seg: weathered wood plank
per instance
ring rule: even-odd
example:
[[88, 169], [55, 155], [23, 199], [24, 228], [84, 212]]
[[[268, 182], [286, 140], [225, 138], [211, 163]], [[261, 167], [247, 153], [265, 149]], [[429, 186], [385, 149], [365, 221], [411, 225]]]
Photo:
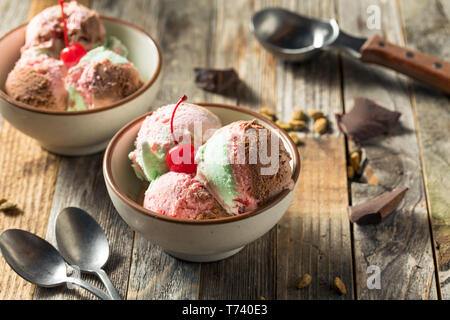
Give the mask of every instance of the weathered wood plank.
[[[322, 110], [330, 121], [330, 129], [327, 135], [318, 138], [312, 132], [312, 120], [309, 124], [311, 130], [303, 134], [305, 144], [299, 149], [303, 160], [299, 184], [294, 202], [278, 227], [277, 298], [282, 299], [353, 299], [353, 280], [350, 226], [346, 213], [348, 202], [345, 156], [345, 139], [336, 129], [333, 113], [342, 111], [340, 91], [340, 75], [338, 57], [332, 53], [324, 53], [305, 64], [278, 63], [278, 108], [283, 120], [288, 121], [294, 108]], [[335, 16], [334, 1], [282, 1], [281, 5], [305, 15], [329, 19]], [[341, 297], [332, 289], [333, 277], [340, 277], [346, 285], [348, 291], [347, 295]], [[298, 290], [295, 285], [304, 273], [312, 274], [313, 280], [308, 288]]]
[[[321, 139], [305, 138], [305, 142], [299, 150], [303, 159], [299, 185], [296, 190], [294, 201], [283, 219], [278, 226], [277, 263], [277, 299], [353, 299], [353, 282], [350, 227], [346, 214], [346, 208], [348, 201], [346, 173], [345, 146], [343, 138], [323, 137]], [[333, 289], [333, 281], [334, 277], [340, 277], [345, 284], [348, 292], [345, 296], [339, 296]], [[297, 289], [296, 285], [301, 277], [308, 272], [312, 277], [312, 282], [307, 288]]]
[[[327, 219], [314, 219], [314, 213], [299, 207], [300, 191], [306, 189], [302, 175], [297, 192], [298, 196], [280, 224], [263, 237], [245, 248], [242, 252], [231, 258], [217, 263], [202, 265], [201, 292], [200, 298], [225, 299], [252, 299], [262, 296], [269, 299], [278, 298], [299, 298], [304, 296], [295, 289], [296, 282], [303, 272], [318, 274], [318, 270], [324, 271], [325, 285], [317, 280], [316, 292], [320, 298], [339, 298], [330, 288], [334, 276], [342, 277], [348, 287], [352, 288], [351, 250], [349, 224], [344, 210], [348, 203], [345, 173], [345, 145], [343, 137], [332, 136], [317, 140], [311, 139], [311, 145], [336, 145], [337, 150], [332, 157], [327, 158], [342, 182], [330, 195], [333, 199], [320, 210], [320, 215]], [[258, 1], [241, 3], [229, 1], [218, 6], [214, 63], [220, 67], [235, 67], [246, 85], [240, 90], [246, 90], [238, 97], [241, 105], [256, 109], [263, 105], [267, 105], [275, 109], [282, 120], [289, 120], [294, 107], [323, 109], [326, 114], [340, 111], [339, 78], [337, 58], [327, 57], [310, 65], [289, 64], [278, 61], [261, 47], [250, 33], [247, 28], [252, 13], [264, 7], [279, 5], [308, 14], [325, 17], [333, 16], [334, 10], [332, 6], [312, 1], [300, 4], [292, 1]], [[321, 249], [323, 254], [320, 259], [315, 256], [312, 263], [304, 261], [298, 253], [302, 250], [309, 252], [314, 246]], [[312, 240], [307, 244], [298, 233], [302, 218], [318, 228], [314, 229], [307, 228], [305, 232]], [[309, 181], [316, 186], [316, 191], [326, 193], [330, 191], [318, 186], [317, 181]], [[214, 97], [215, 101], [224, 101], [230, 103], [231, 97]], [[319, 230], [331, 230], [323, 238], [319, 237]], [[332, 263], [336, 264], [336, 275], [329, 272]], [[320, 206], [318, 201], [312, 206], [316, 209]], [[345, 298], [352, 298], [351, 291]], [[241, 14], [235, 16], [236, 9]], [[308, 76], [308, 85], [304, 80]], [[290, 245], [293, 240], [296, 245]]]
[[[374, 100], [389, 109], [401, 112], [400, 125], [392, 136], [377, 138], [363, 144], [370, 165], [381, 182], [375, 186], [366, 184], [352, 183], [352, 203], [357, 204], [383, 192], [402, 186], [410, 187], [405, 198], [394, 214], [381, 224], [374, 226], [362, 226], [354, 225], [354, 241], [357, 294], [357, 299], [436, 299], [437, 290], [433, 281], [435, 277], [433, 255], [430, 237], [428, 219], [418, 145], [415, 133], [414, 117], [411, 107], [407, 83], [403, 77], [381, 68], [363, 65], [343, 54], [343, 64], [345, 107], [348, 112], [353, 106], [353, 99], [357, 96], [363, 96]], [[380, 34], [393, 43], [403, 44], [402, 36], [397, 7], [395, 2], [376, 1], [370, 0], [362, 1], [338, 0], [339, 20], [342, 28], [352, 34], [363, 36], [369, 36], [375, 33]], [[382, 30], [369, 30], [366, 25], [368, 5], [377, 5], [381, 10]], [[370, 266], [380, 267], [381, 273], [381, 289], [369, 289], [366, 283], [368, 275], [366, 270]]]
[[[83, 158], [63, 158], [57, 179], [56, 188], [47, 231], [47, 239], [55, 244], [53, 231], [55, 219], [60, 210], [67, 206], [79, 206], [91, 213], [101, 224], [111, 242], [111, 258], [105, 270], [110, 271], [112, 280], [122, 294], [126, 295], [128, 272], [118, 268], [119, 263], [129, 268], [130, 253], [133, 237], [131, 230], [127, 229], [125, 224], [118, 216], [108, 199], [103, 181], [101, 167], [102, 155]], [[49, 289], [37, 288], [34, 299], [67, 299], [93, 297], [82, 290], [69, 294], [64, 288], [56, 289]], [[54, 1], [34, 1], [30, 9], [30, 16], [50, 5], [55, 5]], [[80, 1], [85, 5], [89, 5], [89, 1]], [[121, 243], [119, 240], [127, 240]], [[121, 250], [126, 253], [121, 254]]]
[[[450, 99], [442, 94], [415, 83], [413, 90], [413, 104], [416, 115], [416, 120], [421, 151], [428, 199], [428, 207], [431, 213], [433, 234], [435, 244], [441, 295], [443, 299], [450, 300], [450, 200], [448, 196], [450, 188], [450, 142], [449, 138], [450, 126]], [[446, 60], [450, 60], [450, 1], [446, 0], [436, 1], [418, 2], [400, 1], [401, 15], [403, 19], [406, 41], [408, 46]]]
[[[12, 228], [24, 229], [43, 237], [45, 233], [53, 195], [57, 171], [59, 163], [59, 158], [44, 152], [36, 142], [15, 130], [9, 123], [5, 122], [0, 134], [0, 171], [2, 175], [2, 181], [0, 185], [0, 194], [5, 198], [18, 204], [20, 212], [12, 214], [0, 213], [0, 231]], [[0, 264], [0, 299], [31, 299], [34, 287], [21, 278], [1, 259]]]
[[[2, 182], [0, 186], [0, 194], [18, 204], [21, 212], [12, 215], [0, 214], [0, 231], [11, 228], [21, 228], [44, 237], [51, 205], [59, 162], [59, 158], [42, 150], [37, 142], [14, 129], [8, 122], [4, 122], [0, 134], [0, 171], [2, 175]], [[0, 299], [31, 299], [35, 287], [22, 279], [11, 270], [1, 258], [0, 263]], [[30, 2], [26, 1], [14, 2], [2, 2], [1, 14], [4, 15], [2, 26], [2, 30], [10, 29], [25, 21], [25, 12], [29, 9]], [[29, 11], [28, 18], [32, 17], [36, 12]], [[12, 25], [7, 25], [5, 21], [10, 21]]]
[[[213, 102], [231, 104], [237, 104], [251, 108], [256, 109], [262, 104], [274, 106], [276, 94], [275, 77], [276, 73], [274, 71], [276, 63], [272, 55], [266, 53], [266, 51], [254, 41], [249, 29], [249, 24], [252, 12], [262, 7], [266, 4], [273, 3], [273, 0], [264, 1], [260, 0], [252, 2], [226, 1], [220, 1], [217, 3], [216, 22], [212, 28], [212, 35], [211, 52], [208, 63], [210, 67], [217, 68], [234, 68], [238, 73], [242, 81], [236, 92], [228, 92], [224, 95], [211, 94], [207, 96], [208, 100]], [[234, 14], [239, 11], [239, 15]], [[261, 87], [265, 85], [265, 90]]]
[[[277, 67], [277, 110], [280, 115], [282, 120], [288, 121], [290, 119], [292, 110], [296, 108], [302, 108], [305, 112], [309, 109], [315, 109], [322, 110], [330, 123], [329, 132], [338, 137], [340, 134], [335, 125], [334, 113], [341, 110], [339, 71], [337, 56], [332, 53], [324, 52], [305, 63], [284, 63], [278, 62]], [[335, 6], [333, 1], [297, 1], [285, 0], [276, 2], [281, 6], [307, 16], [327, 19], [335, 18]], [[306, 133], [307, 136], [311, 136], [313, 121], [309, 121], [309, 129]], [[302, 132], [299, 136], [306, 136]]]
[[[160, 106], [176, 102], [182, 94], [186, 94], [190, 101], [205, 101], [205, 93], [195, 87], [193, 67], [205, 65], [208, 59], [210, 40], [210, 25], [213, 14], [214, 2], [206, 0], [198, 1], [191, 5], [180, 5], [179, 1], [173, 1], [140, 0], [115, 2], [107, 1], [94, 1], [94, 8], [104, 14], [117, 16], [136, 24], [148, 31], [159, 42], [163, 55], [163, 69], [161, 81], [164, 85], [153, 105]], [[198, 295], [200, 265], [180, 261], [166, 254], [158, 247], [152, 244], [140, 235], [136, 233], [131, 265], [129, 286], [127, 295], [127, 299], [196, 299]]]
[[[56, 0], [32, 0], [29, 8], [30, 16], [31, 17], [39, 13], [46, 8], [51, 6], [58, 5], [58, 1]], [[90, 3], [90, 0], [77, 0], [77, 2], [81, 4], [89, 7]]]
[[29, 9], [31, 0], [24, 0], [22, 1], [2, 1], [0, 5], [0, 14], [1, 18], [0, 29], [0, 35], [3, 35], [15, 27], [19, 26], [21, 24], [25, 23], [28, 16]]
[[[63, 158], [58, 175], [54, 199], [47, 231], [47, 239], [55, 245], [54, 234], [54, 224], [57, 214], [66, 206], [78, 206], [89, 212], [100, 223], [107, 234], [111, 248], [110, 252], [111, 256], [106, 269], [121, 294], [126, 295], [130, 261], [130, 256], [133, 240], [133, 233], [119, 217], [109, 201], [103, 181], [101, 167], [102, 155], [79, 158]], [[63, 287], [56, 289], [49, 289], [37, 288], [34, 299], [65, 299], [94, 298], [84, 290], [68, 291]], [[54, 1], [48, 2], [35, 2], [33, 8], [39, 11], [48, 4], [54, 5]], [[81, 1], [85, 5], [89, 5], [88, 1]], [[99, 285], [99, 281], [94, 281], [95, 285]]]
[[[273, 1], [218, 1], [217, 5], [216, 18], [210, 63], [210, 67], [223, 68], [233, 67], [238, 73], [242, 81], [237, 91], [226, 96], [216, 95], [208, 95], [209, 101], [245, 106], [255, 110], [261, 106], [263, 86], [270, 88], [264, 92], [267, 104], [271, 98], [273, 108], [275, 99], [275, 60], [260, 47], [251, 34], [248, 27], [252, 12], [261, 9], [263, 5], [273, 3]], [[199, 299], [255, 299], [261, 296], [271, 299], [276, 297], [276, 278], [276, 228], [272, 228], [267, 234], [247, 246], [238, 254], [228, 259], [214, 263], [203, 264], [201, 269], [200, 294]]]

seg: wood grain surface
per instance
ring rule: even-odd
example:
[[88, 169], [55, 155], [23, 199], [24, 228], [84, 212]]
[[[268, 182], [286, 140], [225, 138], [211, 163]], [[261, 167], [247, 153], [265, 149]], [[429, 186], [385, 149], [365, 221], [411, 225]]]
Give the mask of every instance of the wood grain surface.
[[[40, 12], [46, 8], [51, 7], [49, 6], [59, 5], [59, 1], [57, 0], [31, 0], [29, 3], [29, 16], [28, 14], [29, 19], [30, 19]], [[83, 5], [89, 7], [90, 3], [90, 0], [76, 0], [78, 3]]]
[[[150, 34], [154, 35], [160, 46], [163, 56], [163, 62], [162, 81], [164, 85], [154, 104], [158, 106], [174, 103], [184, 94], [188, 95], [190, 101], [200, 101], [205, 100], [205, 94], [195, 87], [193, 67], [206, 64], [209, 50], [199, 48], [208, 48], [209, 42], [210, 17], [213, 13], [212, 8], [213, 2], [206, 0], [200, 1], [194, 6], [180, 6], [178, 1], [135, 1], [132, 5], [125, 1], [112, 3], [105, 1], [96, 1], [94, 8], [111, 16], [115, 11], [117, 16], [130, 21], [145, 28]], [[136, 233], [132, 256], [129, 286], [127, 299], [197, 299], [198, 293], [200, 270], [200, 264], [185, 263], [168, 255], [140, 235]]]
[[[346, 171], [345, 146], [344, 140], [333, 137], [322, 137], [321, 139], [305, 138], [304, 143], [300, 149], [302, 157], [302, 172], [300, 177], [301, 181], [298, 187], [292, 204], [283, 220], [278, 224], [277, 263], [277, 299], [354, 299], [350, 226], [345, 209], [348, 203]], [[347, 294], [342, 296], [336, 293], [333, 287], [333, 281], [335, 277], [341, 278], [347, 289]], [[295, 286], [304, 274], [312, 275], [312, 283], [307, 287], [300, 290]]]
[[[309, 130], [301, 134], [303, 141], [300, 151], [302, 159], [302, 169], [295, 199], [285, 216], [278, 226], [277, 261], [277, 299], [353, 299], [353, 279], [350, 225], [347, 217], [346, 208], [348, 204], [346, 169], [346, 151], [344, 138], [336, 128], [334, 113], [343, 111], [341, 95], [341, 81], [338, 57], [337, 53], [324, 53], [306, 64], [296, 64], [279, 62], [277, 73], [277, 106], [283, 121], [289, 121], [293, 110], [299, 107], [305, 111], [312, 109], [322, 110], [330, 122], [327, 135], [320, 136], [312, 132], [313, 120], [308, 121]], [[279, 4], [291, 10], [310, 16], [318, 16], [330, 19], [335, 17], [336, 8], [333, 2], [307, 1], [298, 2], [284, 1]], [[341, 297], [331, 288], [334, 277], [341, 277], [349, 292]], [[309, 287], [299, 290], [295, 286], [304, 273], [310, 274], [313, 279]]]
[[[308, 121], [308, 130], [299, 133], [302, 170], [294, 201], [278, 226], [233, 257], [219, 262], [199, 264], [177, 260], [130, 229], [119, 217], [107, 195], [101, 171], [102, 153], [87, 157], [63, 158], [49, 154], [33, 140], [23, 135], [4, 121], [0, 123], [0, 196], [18, 203], [21, 210], [14, 214], [0, 213], [0, 232], [13, 227], [31, 231], [54, 242], [53, 225], [60, 210], [68, 206], [78, 206], [92, 214], [106, 232], [111, 246], [110, 262], [104, 267], [122, 296], [128, 299], [287, 299], [450, 299], [450, 221], [448, 191], [450, 147], [448, 137], [450, 125], [449, 98], [437, 91], [411, 81], [405, 77], [378, 67], [368, 66], [336, 52], [325, 52], [306, 64], [286, 63], [278, 60], [264, 50], [249, 32], [248, 25], [252, 13], [264, 7], [281, 6], [313, 17], [337, 18], [343, 29], [351, 34], [369, 37], [376, 34], [395, 44], [408, 46], [446, 60], [450, 59], [449, 33], [450, 0], [431, 0], [427, 2], [368, 0], [358, 1], [344, 0], [302, 1], [286, 0], [220, 1], [198, 0], [181, 5], [177, 0], [140, 0], [126, 1], [92, 0], [83, 2], [104, 15], [115, 16], [135, 24], [149, 32], [159, 43], [164, 58], [161, 79], [164, 85], [152, 105], [158, 106], [175, 102], [184, 93], [192, 102], [208, 101], [236, 104], [256, 110], [262, 106], [272, 107], [282, 121], [289, 121], [293, 109], [321, 109], [330, 121], [328, 133], [321, 137], [312, 132], [312, 121]], [[350, 111], [355, 96], [369, 97], [389, 109], [401, 112], [400, 126], [391, 137], [376, 138], [363, 145], [377, 184], [349, 183], [346, 178], [346, 153], [353, 147], [337, 129], [333, 113]], [[349, 224], [346, 207], [400, 186], [411, 188], [396, 212], [379, 225], [362, 227]], [[95, 299], [83, 290], [37, 289], [19, 277], [0, 258], [0, 299]], [[194, 85], [194, 67], [235, 68], [243, 81], [238, 90], [221, 95], [206, 93]], [[0, 33], [4, 33], [49, 5], [55, 5], [57, 0], [27, 0], [23, 1], [0, 1]], [[370, 290], [367, 286], [367, 267], [372, 264], [381, 268], [381, 290]], [[366, 23], [370, 4], [381, 8], [381, 30], [368, 30]], [[334, 277], [340, 277], [347, 288], [347, 294], [341, 297], [331, 288]], [[306, 288], [298, 290], [295, 285], [304, 273], [312, 274], [312, 283]], [[95, 277], [82, 275], [85, 279], [103, 289]]]
[[[232, 93], [228, 96], [212, 96], [213, 101], [253, 108], [255, 110], [261, 106], [261, 89], [269, 79], [273, 79], [275, 74], [275, 64], [273, 60], [266, 60], [267, 56], [248, 32], [248, 22], [253, 11], [261, 7], [261, 1], [252, 2], [246, 1], [219, 1], [216, 6], [215, 15], [216, 19], [212, 41], [214, 50], [209, 62], [209, 67], [220, 68], [226, 68], [233, 67], [238, 73], [242, 81], [237, 93]], [[261, 296], [271, 299], [275, 298], [276, 246], [276, 229], [272, 228], [267, 234], [247, 246], [238, 254], [228, 259], [214, 263], [202, 264], [199, 299], [256, 299]], [[240, 12], [238, 20], [235, 12]]]
[[[0, 196], [18, 204], [19, 210], [11, 214], [0, 213], [0, 225], [2, 231], [11, 228], [17, 228], [29, 231], [43, 237], [45, 234], [52, 201], [59, 161], [58, 157], [43, 151], [37, 142], [18, 131], [7, 122], [3, 121], [0, 134], [0, 171], [2, 176], [0, 186]], [[0, 264], [0, 299], [31, 299], [34, 287], [14, 273], [2, 258]], [[26, 1], [15, 2], [7, 1], [2, 1], [0, 7], [2, 18], [2, 31], [5, 32], [32, 17], [36, 11], [31, 11], [26, 14], [30, 2]]]
[[[431, 214], [434, 240], [436, 249], [436, 257], [438, 261], [438, 270], [442, 299], [450, 300], [450, 200], [449, 196], [450, 184], [449, 174], [450, 170], [450, 141], [449, 137], [450, 129], [450, 96], [445, 96], [437, 91], [415, 83], [413, 89], [413, 95], [412, 99], [421, 151], [425, 181], [427, 189], [428, 205]], [[400, 1], [401, 15], [403, 20], [406, 42], [408, 46], [450, 61], [450, 1], [446, 0], [436, 1], [418, 2]]]
[[[85, 157], [70, 158], [66, 157], [62, 158], [57, 178], [56, 185], [46, 237], [56, 248], [54, 229], [56, 218], [60, 211], [67, 207], [78, 207], [89, 213], [101, 226], [106, 233], [110, 246], [110, 256], [105, 269], [121, 295], [125, 297], [128, 289], [127, 285], [130, 269], [134, 233], [120, 217], [114, 208], [107, 194], [102, 172], [102, 166], [103, 154]], [[70, 290], [64, 287], [53, 289], [37, 288], [34, 299], [94, 299], [93, 295], [82, 289]], [[83, 276], [84, 279], [102, 288], [101, 283], [91, 276]]]
[[[86, 211], [99, 222], [106, 234], [110, 244], [110, 258], [105, 269], [121, 295], [125, 298], [127, 294], [129, 273], [131, 262], [131, 255], [134, 237], [134, 233], [119, 216], [113, 206], [107, 194], [102, 172], [102, 164], [103, 154], [86, 157], [62, 157], [57, 179], [55, 191], [46, 236], [47, 240], [56, 246], [54, 231], [54, 226], [57, 216], [62, 209], [70, 206], [79, 207]], [[36, 289], [35, 299], [95, 299], [93, 295], [82, 289], [71, 290], [63, 287], [52, 289], [40, 288]], [[93, 277], [83, 275], [84, 279], [100, 287], [100, 282]], [[89, 1], [84, 1], [83, 5], [89, 5]]]
[[[343, 63], [345, 107], [348, 112], [353, 106], [353, 99], [358, 96], [363, 96], [374, 100], [381, 105], [402, 114], [397, 128], [392, 136], [376, 138], [366, 142], [362, 146], [366, 153], [370, 166], [379, 180], [378, 185], [351, 183], [352, 203], [356, 204], [369, 199], [383, 192], [406, 186], [410, 189], [394, 214], [379, 225], [371, 226], [362, 226], [354, 225], [354, 238], [357, 292], [357, 299], [428, 299], [437, 297], [432, 249], [418, 144], [415, 132], [414, 116], [410, 101], [407, 83], [404, 78], [393, 72], [377, 67], [367, 66], [343, 56]], [[357, 6], [353, 1], [343, 0], [339, 2], [339, 21], [343, 29], [356, 35], [365, 36], [378, 33], [392, 43], [403, 44], [402, 32], [398, 17], [398, 9], [395, 2], [372, 1], [374, 0], [359, 1]], [[368, 30], [365, 24], [359, 24], [358, 21], [365, 21], [366, 9], [370, 5], [380, 6], [382, 13], [382, 30]], [[366, 283], [368, 276], [367, 271], [369, 266], [379, 267], [381, 271], [381, 289], [369, 289]]]

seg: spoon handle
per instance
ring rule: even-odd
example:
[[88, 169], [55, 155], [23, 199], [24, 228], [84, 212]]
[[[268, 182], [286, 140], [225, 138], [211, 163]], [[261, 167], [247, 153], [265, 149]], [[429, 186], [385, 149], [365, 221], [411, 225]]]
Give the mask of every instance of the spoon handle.
[[95, 274], [98, 276], [105, 286], [109, 294], [112, 298], [114, 300], [122, 300], [122, 298], [119, 293], [110, 280], [106, 273], [103, 269], [97, 269], [99, 270], [95, 270]]
[[87, 290], [99, 298], [103, 300], [112, 300], [111, 297], [102, 291], [86, 282], [80, 279], [74, 278], [69, 277], [66, 281], [69, 283], [76, 285], [83, 288]]
[[379, 64], [407, 75], [417, 80], [439, 89], [450, 94], [450, 63], [443, 60], [414, 50], [410, 50], [393, 44], [380, 37], [375, 35], [366, 42], [361, 49], [361, 61]]

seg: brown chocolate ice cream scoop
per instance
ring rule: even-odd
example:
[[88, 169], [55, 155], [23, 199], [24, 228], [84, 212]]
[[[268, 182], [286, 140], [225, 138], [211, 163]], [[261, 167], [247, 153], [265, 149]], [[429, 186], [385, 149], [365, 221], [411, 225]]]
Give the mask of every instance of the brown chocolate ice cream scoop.
[[109, 62], [99, 62], [94, 67], [93, 81], [90, 85], [92, 89], [93, 104], [97, 107], [105, 106], [120, 100], [132, 94], [142, 87], [143, 83], [137, 70], [130, 65], [117, 65]]
[[[242, 122], [241, 127], [246, 133], [251, 132], [248, 130], [254, 130], [259, 133], [257, 135], [258, 142], [251, 144], [252, 135], [246, 134], [241, 137], [245, 139], [245, 162], [239, 165], [238, 154], [234, 154], [235, 162], [231, 167], [236, 179], [247, 176], [251, 178], [249, 193], [258, 200], [258, 204], [263, 204], [278, 194], [285, 189], [292, 188], [293, 184], [292, 179], [292, 170], [290, 164], [291, 158], [282, 141], [277, 137], [273, 137], [277, 140], [272, 140], [273, 133], [255, 120]], [[267, 139], [267, 147], [263, 149], [264, 143], [261, 143], [260, 139]], [[250, 154], [258, 154], [256, 161], [252, 161]], [[264, 163], [263, 156], [271, 160], [267, 163]], [[272, 148], [272, 141], [276, 141], [277, 146], [273, 146], [276, 150]], [[251, 148], [256, 148], [256, 153], [251, 152]], [[267, 173], [263, 172], [266, 168]], [[269, 170], [272, 166], [273, 170]]]
[[291, 158], [277, 132], [269, 130], [256, 120], [244, 121], [240, 120], [232, 123], [216, 131], [213, 135], [198, 151], [196, 156], [197, 168], [197, 177], [206, 187], [216, 199], [229, 214], [236, 215], [251, 211], [268, 202], [284, 190], [293, 188], [294, 184], [290, 162]]
[[29, 67], [20, 67], [14, 69], [8, 76], [5, 86], [5, 92], [15, 100], [26, 104], [32, 106], [50, 110], [65, 111], [66, 107], [67, 93], [60, 96], [55, 95], [54, 92], [52, 82], [50, 78], [44, 74], [42, 74]]

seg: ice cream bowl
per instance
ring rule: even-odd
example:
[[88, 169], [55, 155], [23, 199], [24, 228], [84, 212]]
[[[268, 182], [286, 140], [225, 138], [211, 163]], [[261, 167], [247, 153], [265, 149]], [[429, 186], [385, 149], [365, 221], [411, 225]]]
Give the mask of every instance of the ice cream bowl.
[[126, 223], [135, 231], [173, 256], [183, 260], [198, 262], [207, 262], [220, 260], [231, 256], [240, 251], [243, 247], [259, 238], [275, 226], [284, 215], [293, 198], [300, 171], [300, 157], [296, 146], [287, 134], [279, 129], [276, 125], [257, 113], [240, 107], [208, 103], [200, 104], [218, 116], [224, 125], [240, 120], [249, 120], [256, 119], [274, 133], [280, 137], [291, 157], [292, 175], [295, 187], [283, 191], [266, 204], [253, 211], [230, 217], [207, 220], [189, 220], [170, 217], [145, 209], [141, 204], [143, 185], [137, 178], [131, 166], [128, 157], [129, 152], [133, 150], [133, 146], [138, 132], [145, 118], [149, 114], [144, 115], [129, 123], [114, 136], [106, 150], [103, 163], [103, 172], [108, 192], [115, 208]]
[[18, 130], [35, 139], [41, 144], [43, 148], [53, 153], [70, 156], [79, 156], [99, 152], [105, 149], [110, 140], [117, 131], [128, 122], [151, 109], [151, 105], [159, 89], [159, 79], [162, 63], [162, 58], [158, 45], [147, 32], [129, 23], [110, 17], [101, 17], [107, 33], [120, 39], [129, 50], [129, 59], [139, 71], [144, 84], [139, 90], [126, 98], [104, 107], [81, 111], [68, 112], [64, 111], [54, 111], [30, 106], [14, 100], [4, 92], [4, 85], [8, 74], [13, 68], [20, 55], [20, 49], [25, 41], [26, 24], [18, 27], [5, 35], [0, 40], [0, 111], [3, 117]]

